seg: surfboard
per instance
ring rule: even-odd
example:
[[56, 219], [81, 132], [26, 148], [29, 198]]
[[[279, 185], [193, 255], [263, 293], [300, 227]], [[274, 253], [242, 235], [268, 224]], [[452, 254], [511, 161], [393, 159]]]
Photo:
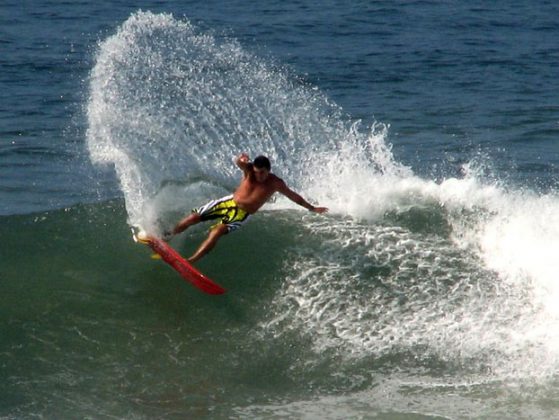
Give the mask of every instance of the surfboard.
[[147, 245], [169, 265], [179, 273], [182, 278], [207, 294], [217, 295], [225, 293], [225, 289], [200, 272], [183, 258], [181, 255], [162, 239], [140, 232], [134, 235], [134, 240]]

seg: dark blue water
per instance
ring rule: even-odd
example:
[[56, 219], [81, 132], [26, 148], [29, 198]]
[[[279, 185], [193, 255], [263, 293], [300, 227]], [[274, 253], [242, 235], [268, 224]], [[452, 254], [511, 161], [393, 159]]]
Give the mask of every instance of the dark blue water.
[[[404, 416], [556, 418], [559, 359], [557, 262], [559, 226], [559, 101], [559, 6], [553, 2], [355, 2], [317, 1], [215, 2], [70, 2], [5, 0], [0, 7], [0, 278], [0, 418], [48, 417], [328, 417]], [[199, 295], [130, 241], [128, 224], [173, 223], [185, 210], [234, 187], [238, 176], [230, 158], [241, 151], [270, 154], [276, 171], [305, 196], [332, 209], [327, 218], [313, 218], [278, 200], [200, 265], [230, 291], [221, 301]], [[201, 228], [174, 243], [180, 252], [189, 253], [205, 234]]]
[[92, 192], [91, 180], [76, 182], [76, 173], [87, 160], [82, 151], [85, 123], [82, 110], [86, 95], [88, 73], [92, 65], [96, 42], [110, 33], [137, 8], [174, 13], [178, 17], [185, 16], [203, 29], [238, 39], [248, 49], [280, 65], [290, 65], [295, 75], [324, 92], [352, 118], [370, 122], [376, 119], [391, 126], [389, 142], [394, 145], [397, 157], [420, 173], [440, 177], [453, 173], [457, 164], [482, 154], [498, 177], [546, 189], [557, 184], [557, 155], [553, 149], [558, 127], [557, 80], [556, 5], [551, 2], [533, 6], [528, 2], [499, 4], [407, 2], [396, 7], [390, 1], [347, 5], [318, 2], [260, 2], [256, 5], [231, 2], [225, 7], [219, 2], [165, 3], [142, 2], [133, 8], [119, 2], [90, 4], [77, 2], [61, 5], [55, 2], [8, 2], [2, 5], [2, 191], [8, 194], [3, 201], [3, 214], [61, 206], [81, 200]]

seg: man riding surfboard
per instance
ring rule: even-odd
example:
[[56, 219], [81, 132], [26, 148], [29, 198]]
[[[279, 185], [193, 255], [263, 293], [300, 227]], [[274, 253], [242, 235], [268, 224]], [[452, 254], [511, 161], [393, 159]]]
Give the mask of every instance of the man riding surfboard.
[[274, 193], [279, 192], [297, 204], [315, 213], [324, 213], [329, 210], [325, 207], [315, 207], [309, 203], [297, 193], [289, 188], [283, 180], [272, 173], [269, 158], [260, 155], [251, 162], [247, 153], [243, 153], [236, 158], [236, 164], [243, 172], [242, 180], [233, 194], [210, 202], [203, 206], [195, 209], [178, 223], [168, 235], [179, 234], [191, 226], [206, 220], [221, 219], [221, 222], [211, 228], [209, 235], [196, 251], [187, 261], [194, 263], [208, 253], [215, 245], [220, 237], [239, 228], [253, 214], [259, 210]]

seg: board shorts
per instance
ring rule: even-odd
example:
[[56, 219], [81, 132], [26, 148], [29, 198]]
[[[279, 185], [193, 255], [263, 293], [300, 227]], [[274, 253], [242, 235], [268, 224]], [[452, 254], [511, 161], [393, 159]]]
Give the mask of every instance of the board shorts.
[[[193, 209], [192, 212], [200, 215], [202, 221], [221, 219], [220, 223], [226, 225], [229, 233], [239, 228], [248, 221], [250, 214], [239, 207], [233, 199], [233, 194], [219, 199], [211, 201], [201, 207]], [[212, 226], [212, 228], [218, 225], [219, 223]]]

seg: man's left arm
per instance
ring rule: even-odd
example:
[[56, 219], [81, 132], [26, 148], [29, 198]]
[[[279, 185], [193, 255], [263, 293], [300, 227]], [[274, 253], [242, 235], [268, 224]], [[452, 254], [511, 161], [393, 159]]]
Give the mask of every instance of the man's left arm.
[[316, 207], [307, 202], [303, 197], [288, 187], [283, 180], [279, 179], [278, 182], [277, 191], [284, 195], [292, 201], [310, 211], [317, 213], [324, 213], [328, 211], [328, 208], [324, 207]]

